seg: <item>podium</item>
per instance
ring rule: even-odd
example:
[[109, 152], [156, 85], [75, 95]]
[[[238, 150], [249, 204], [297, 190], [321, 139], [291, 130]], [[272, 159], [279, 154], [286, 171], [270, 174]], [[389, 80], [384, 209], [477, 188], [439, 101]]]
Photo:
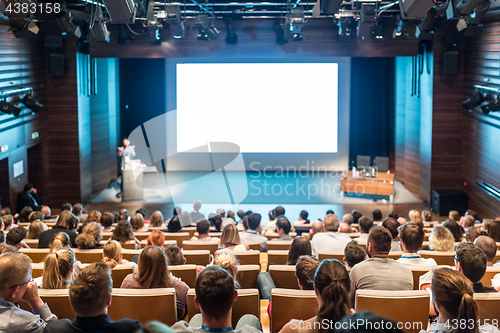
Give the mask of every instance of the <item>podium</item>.
[[139, 174], [143, 171], [143, 166], [141, 160], [129, 160], [124, 163], [122, 170], [123, 194], [123, 201], [143, 201], [143, 188], [137, 185], [136, 182], [135, 175]]

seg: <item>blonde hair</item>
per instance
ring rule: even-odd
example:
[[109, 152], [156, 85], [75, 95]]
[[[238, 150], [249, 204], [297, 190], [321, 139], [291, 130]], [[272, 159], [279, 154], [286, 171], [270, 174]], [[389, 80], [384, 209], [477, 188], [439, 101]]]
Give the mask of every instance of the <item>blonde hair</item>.
[[79, 248], [88, 249], [94, 247], [98, 241], [102, 238], [102, 234], [100, 224], [92, 222], [87, 224], [84, 228], [82, 233], [76, 237], [75, 241]]
[[237, 228], [234, 224], [229, 224], [224, 227], [220, 240], [220, 246], [224, 248], [225, 248], [227, 244], [234, 244], [238, 245], [242, 243], [241, 242], [238, 229]]
[[135, 231], [144, 227], [144, 219], [142, 215], [138, 213], [138, 214], [133, 215], [130, 220], [130, 223], [134, 231]]
[[162, 215], [161, 211], [156, 211], [151, 215], [150, 220], [150, 227], [161, 227], [164, 221], [163, 215]]
[[449, 252], [454, 250], [454, 242], [455, 240], [453, 234], [446, 227], [442, 226], [436, 226], [433, 230], [429, 238], [430, 245], [430, 249], [437, 251]]
[[415, 210], [410, 210], [409, 213], [409, 217], [411, 221], [417, 220], [416, 219], [421, 217], [421, 215], [419, 211]]
[[61, 232], [57, 234], [56, 234], [52, 240], [49, 246], [49, 252], [51, 252], [55, 249], [62, 247], [69, 247], [70, 245], [70, 241], [69, 237], [66, 232]]
[[120, 262], [122, 250], [121, 246], [119, 242], [114, 240], [109, 240], [103, 247], [103, 258], [102, 262], [108, 264], [111, 268], [115, 268], [118, 264]]
[[235, 285], [236, 288], [240, 288], [239, 284], [237, 281], [238, 268], [237, 267], [239, 263], [236, 257], [233, 255], [229, 253], [225, 252], [221, 252], [215, 256], [213, 262], [213, 264], [225, 269], [226, 270], [232, 275]]
[[44, 260], [43, 283], [43, 289], [64, 289], [65, 287], [64, 282], [66, 278], [71, 271], [75, 262], [75, 258], [74, 253], [72, 249], [68, 247], [61, 247], [63, 248], [58, 248], [51, 252], [46, 256]]
[[24, 238], [29, 239], [38, 239], [40, 234], [44, 231], [47, 230], [47, 226], [39, 219], [32, 221], [28, 229], [27, 236]]

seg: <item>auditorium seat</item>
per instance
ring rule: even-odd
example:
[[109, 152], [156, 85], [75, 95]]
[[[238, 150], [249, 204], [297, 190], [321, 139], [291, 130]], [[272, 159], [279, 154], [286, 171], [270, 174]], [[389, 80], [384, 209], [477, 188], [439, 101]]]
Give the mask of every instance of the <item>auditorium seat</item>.
[[101, 249], [73, 249], [77, 260], [83, 263], [89, 263], [98, 262], [102, 261], [103, 257], [103, 250]]
[[[164, 246], [165, 248], [170, 245], [177, 245], [177, 241], [173, 240], [165, 240], [164, 242]], [[139, 243], [141, 243], [141, 248], [145, 248], [147, 245], [147, 240], [143, 240]]]
[[17, 226], [27, 228], [29, 227], [31, 223], [29, 222], [19, 222], [18, 221]]
[[103, 232], [102, 235], [102, 240], [106, 242], [111, 239], [112, 233], [113, 232]]
[[419, 290], [419, 280], [421, 276], [430, 271], [433, 267], [422, 268], [414, 267], [410, 267], [412, 271], [413, 279], [413, 290]]
[[485, 323], [487, 319], [491, 325], [493, 319], [499, 320], [500, 316], [500, 293], [496, 293], [475, 293], [473, 297], [477, 304], [479, 312], [479, 316], [481, 323]]
[[182, 247], [182, 242], [185, 241], [189, 240], [189, 233], [185, 232], [171, 233], [166, 232], [168, 233], [164, 233], [165, 236], [165, 240], [174, 240], [177, 242], [177, 246], [180, 247]]
[[43, 275], [44, 265], [44, 263], [42, 262], [40, 263], [33, 263], [32, 266], [32, 278], [37, 278]]
[[267, 249], [268, 251], [273, 250], [284, 250], [288, 251], [292, 242], [292, 241], [272, 240], [271, 240], [267, 242]]
[[360, 237], [361, 234], [356, 232], [352, 233], [347, 234], [352, 238], [350, 239], [355, 239], [359, 237]]
[[337, 252], [333, 253], [319, 253], [318, 255], [318, 259], [320, 262], [326, 259], [335, 259], [341, 261], [339, 262], [343, 262], [344, 254], [343, 252]]
[[186, 259], [186, 264], [191, 264], [205, 266], [209, 264], [211, 260], [211, 255], [209, 250], [182, 250], [183, 254], [185, 259]]
[[181, 227], [181, 232], [187, 232], [189, 234], [189, 238], [193, 237], [196, 231], [196, 227], [183, 227], [182, 229]]
[[112, 303], [108, 309], [108, 315], [115, 321], [119, 320], [123, 318], [128, 318], [138, 320], [142, 325], [152, 320], [156, 320], [170, 326], [174, 324], [177, 320], [177, 312], [175, 292], [174, 288], [137, 289], [126, 289], [114, 288], [112, 294]]
[[500, 250], [500, 242], [496, 242], [497, 246], [497, 251]]
[[491, 281], [496, 274], [500, 274], [500, 267], [498, 267], [488, 266], [486, 270], [485, 274], [481, 280], [480, 281], [483, 285], [487, 286], [491, 286], [492, 285]]
[[296, 274], [295, 276], [296, 269], [294, 265], [269, 265], [269, 273], [272, 277], [275, 284], [276, 288], [293, 289], [299, 289]]
[[134, 241], [129, 241], [125, 243], [121, 243], [122, 250], [123, 249], [130, 249], [132, 250], [136, 249], [136, 242]]
[[122, 249], [122, 251], [123, 259], [128, 260], [130, 261], [133, 256], [138, 255], [142, 252], [142, 248], [141, 250], [129, 249]]
[[151, 232], [134, 232], [134, 234], [135, 238], [136, 238], [140, 241], [145, 240], [149, 237], [150, 233]]
[[219, 242], [215, 241], [215, 242], [211, 241], [209, 242], [199, 241], [183, 241], [182, 244], [182, 249], [185, 250], [209, 250], [213, 256], [219, 247]]
[[372, 313], [398, 322], [407, 323], [418, 323], [419, 327], [404, 327], [403, 330], [406, 333], [419, 333], [422, 329], [426, 331], [428, 324], [430, 300], [429, 292], [417, 290], [405, 291], [392, 291], [370, 290], [356, 290], [355, 311], [368, 311]]
[[121, 285], [126, 276], [132, 273], [133, 273], [133, 268], [129, 266], [130, 267], [120, 265], [118, 266], [117, 266], [111, 270], [111, 274], [113, 282], [113, 288], [120, 288]]
[[316, 316], [318, 309], [318, 305], [316, 296], [314, 290], [306, 290], [284, 289], [277, 288], [272, 290], [271, 301], [272, 305], [270, 323], [270, 333], [278, 333], [286, 323], [287, 324], [291, 319], [306, 320]]
[[184, 282], [191, 288], [194, 288], [197, 275], [197, 266], [193, 264], [188, 264], [184, 265], [169, 265], [168, 268], [169, 270], [174, 276], [179, 278]]
[[403, 253], [402, 251], [393, 251], [388, 254], [388, 258], [395, 260], [400, 259]]
[[239, 265], [238, 268], [237, 281], [239, 282], [241, 289], [246, 289], [257, 288], [257, 277], [261, 270], [259, 265]]
[[367, 168], [371, 166], [371, 161], [370, 163], [371, 158], [370, 156], [362, 155], [357, 155], [357, 157], [356, 162], [357, 160], [356, 166], [358, 169], [361, 168]]
[[260, 243], [247, 243], [244, 245], [248, 245], [250, 249], [251, 250], [256, 251], [260, 251]]
[[454, 260], [455, 252], [455, 251], [446, 252], [440, 251], [434, 251], [422, 250], [421, 253], [421, 257], [424, 258], [431, 258], [435, 260], [438, 266], [439, 265], [443, 265], [454, 266], [455, 264]]
[[[268, 240], [279, 240], [280, 237], [279, 234], [275, 233], [269, 233], [265, 235]], [[290, 232], [289, 235], [290, 237], [295, 238], [297, 237], [297, 233], [295, 232]]]
[[[222, 232], [219, 232], [211, 231], [209, 234], [210, 237], [215, 237], [220, 238], [222, 236]], [[197, 232], [195, 232], [194, 235], [195, 237], [199, 237], [199, 233]]]
[[34, 249], [38, 248], [38, 239], [24, 239], [24, 241], [29, 247]]
[[388, 171], [389, 171], [389, 159], [388, 157], [376, 156], [374, 160], [374, 166], [377, 167], [378, 172], [382, 172], [384, 173]]
[[[56, 315], [58, 319], [62, 319], [66, 318], [72, 321], [77, 317], [73, 310], [70, 304], [69, 299], [69, 289], [39, 289], [38, 293], [40, 297], [48, 306], [52, 313]], [[32, 312], [30, 306], [25, 302], [18, 302], [21, 308], [27, 311]]]
[[288, 254], [289, 250], [268, 250], [267, 254], [268, 256], [268, 264], [275, 263], [273, 264], [281, 265], [285, 265], [287, 262]]
[[30, 257], [34, 264], [35, 263], [39, 263], [44, 261], [45, 256], [49, 253], [49, 249], [48, 248], [42, 249], [29, 249], [21, 248], [20, 250], [19, 248], [19, 253], [22, 253]]
[[146, 227], [154, 231], [166, 232], [168, 228], [169, 227], [164, 226], [166, 227], [154, 227], [148, 226], [150, 227]]
[[231, 255], [232, 254], [237, 257], [238, 261], [239, 261], [240, 265], [260, 265], [260, 252], [258, 251], [231, 251]]
[[[232, 312], [232, 326], [235, 327], [238, 321], [243, 315], [248, 314], [256, 315], [255, 316], [260, 319], [260, 306], [259, 293], [257, 289], [237, 289], [238, 295], [237, 300], [233, 303]], [[192, 318], [195, 314], [200, 313], [200, 309], [195, 306], [194, 298], [196, 294], [195, 293], [195, 289], [189, 289], [187, 296], [188, 306], [188, 312], [189, 318]]]
[[500, 261], [500, 251], [497, 251], [497, 252], [494, 258], [493, 262], [495, 263], [499, 261]]

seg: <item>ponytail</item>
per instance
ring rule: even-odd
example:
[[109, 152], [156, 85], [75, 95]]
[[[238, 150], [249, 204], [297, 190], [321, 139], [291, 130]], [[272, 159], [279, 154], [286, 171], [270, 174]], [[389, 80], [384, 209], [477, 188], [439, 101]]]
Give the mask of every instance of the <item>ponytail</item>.
[[[458, 323], [465, 322], [469, 323], [473, 321], [475, 326], [478, 322], [478, 308], [476, 303], [471, 295], [465, 292], [462, 297], [459, 307], [458, 312], [458, 318], [457, 316]], [[476, 333], [478, 329], [477, 327], [471, 328], [471, 325], [465, 325], [465, 328], [461, 328], [463, 325], [459, 325], [454, 333]]]
[[110, 266], [112, 270], [114, 268], [118, 265], [118, 264], [116, 260], [112, 258], [106, 257], [104, 257], [102, 261], [103, 262]]
[[69, 246], [69, 241], [70, 243], [69, 237], [66, 232], [61, 232], [57, 234], [56, 234], [52, 240], [49, 246], [49, 252], [51, 252], [58, 248], [65, 247]]
[[74, 265], [74, 254], [72, 250], [67, 247], [63, 247], [55, 250], [47, 255], [44, 261], [43, 280], [43, 289], [61, 289], [65, 288], [64, 282]]

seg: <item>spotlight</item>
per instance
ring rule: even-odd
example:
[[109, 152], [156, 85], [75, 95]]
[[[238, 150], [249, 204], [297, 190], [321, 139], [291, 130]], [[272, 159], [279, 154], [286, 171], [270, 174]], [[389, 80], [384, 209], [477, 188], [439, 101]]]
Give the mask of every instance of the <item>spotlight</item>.
[[432, 41], [433, 37], [433, 35], [434, 23], [436, 15], [436, 10], [434, 9], [430, 9], [427, 15], [417, 26], [415, 34], [419, 41], [419, 42], [426, 41]]
[[184, 37], [185, 32], [185, 28], [184, 21], [182, 18], [180, 8], [178, 4], [166, 4], [166, 10], [167, 14], [166, 17], [166, 21], [170, 26], [170, 30], [174, 38], [178, 39]]
[[97, 6], [96, 11], [96, 18], [95, 22], [91, 28], [91, 31], [94, 38], [97, 42], [109, 42], [110, 38], [110, 33], [107, 26], [107, 22], [104, 19], [101, 7]]
[[65, 13], [65, 14], [57, 19], [57, 22], [62, 31], [62, 35], [64, 36], [68, 35], [70, 36], [74, 36], [78, 38], [80, 38], [82, 34], [79, 26], [76, 26], [72, 21], [71, 16], [69, 13]]
[[339, 10], [341, 6], [343, 1], [341, 0], [320, 0], [320, 7], [321, 13], [328, 15], [332, 15], [336, 14]]
[[17, 106], [13, 104], [8, 102], [4, 99], [5, 100], [0, 101], [0, 112], [6, 113], [7, 114], [11, 114], [18, 118], [19, 116], [22, 111], [22, 109]]
[[276, 44], [277, 42], [280, 46], [285, 44], [288, 43], [288, 39], [286, 38], [285, 31], [285, 26], [283, 21], [276, 21], [274, 24], [273, 29], [276, 35]]
[[32, 112], [37, 113], [41, 111], [43, 109], [44, 105], [38, 102], [33, 98], [32, 93], [28, 93], [21, 99], [21, 103], [26, 106], [26, 108], [30, 109]]
[[488, 114], [491, 112], [493, 112], [500, 111], [500, 99], [498, 98], [496, 98], [496, 99], [488, 101], [483, 102], [481, 105], [481, 109], [484, 114]]
[[416, 20], [425, 18], [429, 10], [434, 7], [435, 4], [433, 0], [399, 0], [399, 4], [401, 16], [402, 19], [411, 20], [413, 19]]
[[133, 0], [103, 0], [110, 17], [110, 22], [114, 24], [131, 24], [135, 23], [136, 11], [136, 5]]
[[361, 7], [361, 11], [360, 15], [361, 21], [366, 22], [374, 22], [376, 21], [375, 12], [375, 4], [373, 4], [363, 3]]
[[458, 1], [454, 1], [455, 7], [457, 13], [462, 16], [467, 15], [469, 15], [473, 13], [475, 8], [478, 6], [481, 1], [482, 0], [456, 0]]
[[352, 19], [345, 17], [341, 17], [338, 24], [338, 35], [341, 37], [350, 37], [352, 33], [351, 20]]
[[371, 38], [372, 34], [372, 24], [371, 22], [367, 22], [361, 21], [358, 23], [357, 32], [357, 37], [363, 40], [369, 38]]
[[380, 20], [378, 20], [375, 26], [374, 32], [373, 34], [373, 38], [380, 40], [384, 39], [384, 35], [385, 23]]
[[408, 32], [410, 21], [406, 20], [402, 20], [400, 16], [398, 16], [396, 29], [395, 27], [392, 37], [393, 35], [393, 38], [401, 37], [404, 38], [409, 38], [409, 34]]
[[200, 40], [204, 40], [217, 39], [220, 32], [218, 30], [212, 23], [211, 25], [208, 15], [204, 14], [200, 14], [195, 17], [195, 26], [198, 30], [198, 34], [197, 39]]
[[305, 24], [305, 15], [303, 7], [292, 8], [290, 15], [286, 19], [286, 25], [288, 33], [292, 36], [292, 41], [302, 41], [303, 39], [302, 31]]
[[148, 41], [152, 43], [154, 45], [160, 45], [161, 43], [161, 33], [160, 31], [161, 27], [159, 24], [158, 19], [155, 13], [154, 8], [154, 1], [150, 1], [148, 4], [147, 15], [147, 37]]
[[233, 44], [231, 45], [237, 44], [238, 40], [237, 33], [236, 35], [236, 30], [234, 21], [231, 19], [230, 18], [227, 22], [227, 29], [226, 44]]
[[476, 107], [480, 105], [484, 101], [484, 97], [483, 93], [479, 92], [480, 91], [475, 90], [472, 96], [463, 102], [463, 105], [466, 109], [471, 110]]

